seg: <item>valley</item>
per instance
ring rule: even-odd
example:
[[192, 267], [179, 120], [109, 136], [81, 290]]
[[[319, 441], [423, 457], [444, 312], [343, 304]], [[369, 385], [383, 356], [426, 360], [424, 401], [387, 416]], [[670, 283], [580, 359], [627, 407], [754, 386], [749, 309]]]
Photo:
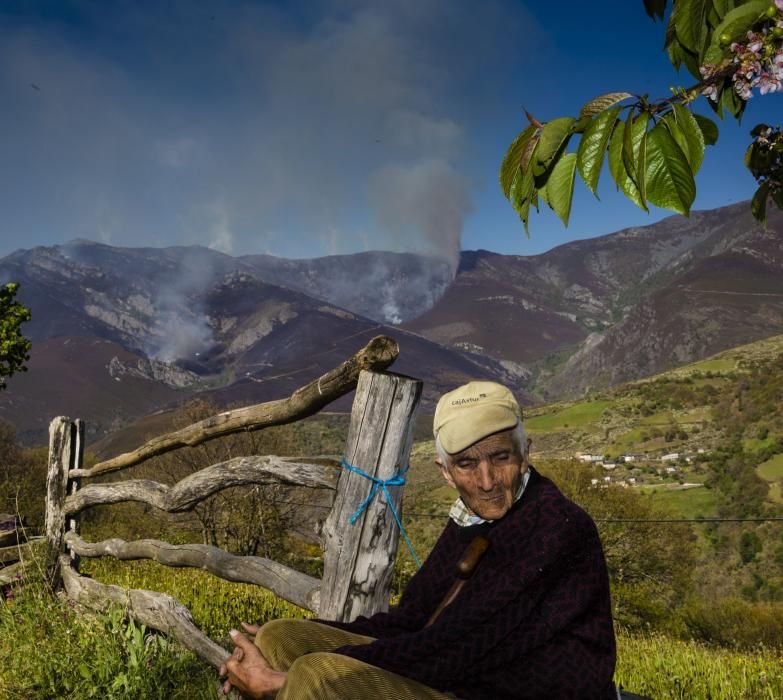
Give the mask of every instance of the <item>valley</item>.
[[[43, 444], [49, 419], [59, 413], [84, 417], [91, 440], [98, 440], [144, 416], [169, 411], [196, 397], [224, 406], [278, 399], [321, 373], [380, 333], [395, 337], [404, 349], [395, 370], [425, 379], [424, 410], [431, 410], [441, 392], [471, 378], [494, 379], [511, 387], [526, 406], [581, 397], [706, 358], [728, 348], [783, 333], [783, 217], [772, 212], [766, 231], [752, 219], [745, 202], [583, 241], [574, 241], [537, 256], [511, 256], [482, 251], [463, 251], [455, 276], [436, 258], [403, 253], [375, 252], [292, 261], [268, 256], [231, 256], [201, 247], [120, 248], [78, 239], [59, 246], [20, 250], [0, 260], [0, 278], [20, 282], [19, 298], [33, 310], [26, 332], [34, 343], [28, 373], [18, 375], [0, 395], [0, 418], [12, 422], [25, 444]], [[612, 439], [604, 447], [612, 454], [640, 436], [621, 435], [622, 422], [615, 415], [603, 427]], [[583, 436], [585, 451], [601, 448], [592, 431]], [[649, 416], [648, 434], [669, 418]]]

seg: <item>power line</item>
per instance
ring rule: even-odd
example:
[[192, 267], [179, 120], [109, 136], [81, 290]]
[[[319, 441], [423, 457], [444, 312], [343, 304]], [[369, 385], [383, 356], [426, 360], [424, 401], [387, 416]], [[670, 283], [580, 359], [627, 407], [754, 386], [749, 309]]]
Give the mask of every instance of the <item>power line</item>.
[[[623, 518], [593, 518], [594, 522], [599, 523], [702, 523], [727, 522], [783, 522], [783, 517], [763, 517], [733, 518], [703, 517], [701, 518], [655, 518], [645, 519]], [[444, 519], [448, 518], [448, 513], [430, 513], [403, 511], [403, 518], [418, 517]], [[274, 504], [285, 504], [330, 510], [332, 506], [328, 505], [310, 504], [302, 502], [274, 500]]]
[[724, 522], [768, 522], [783, 521], [783, 517], [751, 518], [705, 518], [651, 519], [594, 519], [595, 522], [612, 523], [636, 522], [653, 523], [701, 523]]

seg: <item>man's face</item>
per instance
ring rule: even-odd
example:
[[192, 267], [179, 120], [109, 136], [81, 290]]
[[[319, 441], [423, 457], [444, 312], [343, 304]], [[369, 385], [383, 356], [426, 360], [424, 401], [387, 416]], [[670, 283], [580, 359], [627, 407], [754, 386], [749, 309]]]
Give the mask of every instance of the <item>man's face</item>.
[[486, 520], [496, 520], [502, 518], [512, 506], [523, 475], [528, 466], [527, 455], [514, 445], [512, 438], [512, 430], [507, 430], [489, 436], [470, 446], [464, 450], [451, 456], [448, 464], [443, 464], [440, 459], [435, 460], [440, 466], [443, 475], [449, 485], [457, 489], [463, 501], [473, 513]]

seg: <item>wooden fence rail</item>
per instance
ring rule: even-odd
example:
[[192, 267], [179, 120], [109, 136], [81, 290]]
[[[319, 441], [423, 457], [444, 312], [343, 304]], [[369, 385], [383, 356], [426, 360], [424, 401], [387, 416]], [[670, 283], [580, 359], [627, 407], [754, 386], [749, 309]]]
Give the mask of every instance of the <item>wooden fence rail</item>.
[[23, 579], [26, 565], [33, 560], [31, 547], [35, 542], [42, 541], [44, 537], [28, 537], [27, 532], [24, 527], [22, 521], [18, 516], [10, 514], [0, 514], [0, 586], [6, 586]]
[[[402, 502], [402, 485], [384, 485], [406, 471], [412, 442], [414, 416], [421, 396], [421, 381], [384, 372], [399, 353], [395, 341], [379, 336], [334, 370], [296, 391], [287, 399], [229, 411], [152, 440], [131, 452], [100, 463], [91, 469], [83, 469], [83, 423], [59, 416], [51, 424], [46, 520], [48, 578], [54, 587], [63, 586], [69, 596], [97, 610], [118, 602], [138, 621], [172, 636], [216, 668], [229, 653], [203, 634], [194, 623], [187, 608], [165, 594], [106, 585], [78, 574], [78, 557], [111, 556], [121, 560], [150, 559], [169, 566], [201, 568], [227, 580], [257, 584], [300, 606], [330, 619], [345, 620], [372, 614], [387, 607], [399, 532], [393, 509], [399, 514]], [[94, 543], [86, 542], [78, 533], [78, 515], [88, 507], [128, 501], [143, 502], [170, 513], [189, 511], [210, 495], [231, 487], [274, 482], [336, 491], [333, 506], [323, 529], [324, 573], [322, 581], [267, 558], [237, 556], [215, 547], [197, 544], [175, 545], [152, 539], [129, 542], [116, 538]], [[253, 430], [294, 421], [313, 414], [328, 403], [356, 388], [344, 458], [350, 469], [324, 458], [290, 458], [250, 455], [208, 466], [171, 486], [145, 479], [80, 486], [80, 480], [136, 465], [149, 458], [185, 445], [194, 445], [241, 430]], [[371, 491], [376, 495], [357, 510]]]

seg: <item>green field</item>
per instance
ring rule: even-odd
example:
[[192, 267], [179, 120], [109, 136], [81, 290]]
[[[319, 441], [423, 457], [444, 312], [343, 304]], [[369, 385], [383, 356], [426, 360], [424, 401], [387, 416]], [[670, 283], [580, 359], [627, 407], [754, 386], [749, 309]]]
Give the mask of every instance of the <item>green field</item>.
[[697, 487], [686, 489], [677, 489], [658, 486], [656, 487], [645, 487], [641, 490], [657, 505], [669, 509], [674, 514], [684, 518], [712, 517], [717, 516], [718, 494], [711, 490], [704, 487]]
[[615, 402], [607, 400], [598, 400], [596, 401], [577, 403], [548, 414], [534, 416], [525, 419], [525, 427], [531, 434], [557, 431], [581, 427], [598, 422], [601, 418], [605, 410], [615, 405]]
[[777, 454], [757, 467], [757, 474], [766, 481], [773, 482], [783, 478], [783, 454]]
[[768, 448], [774, 444], [778, 439], [774, 436], [769, 436], [764, 439], [753, 438], [743, 439], [742, 443], [743, 449], [747, 452], [759, 452]]
[[718, 372], [718, 373], [734, 371], [737, 367], [737, 360], [734, 358], [715, 358], [717, 359], [705, 360], [679, 369], [678, 373], [686, 374], [698, 371], [703, 372]]

